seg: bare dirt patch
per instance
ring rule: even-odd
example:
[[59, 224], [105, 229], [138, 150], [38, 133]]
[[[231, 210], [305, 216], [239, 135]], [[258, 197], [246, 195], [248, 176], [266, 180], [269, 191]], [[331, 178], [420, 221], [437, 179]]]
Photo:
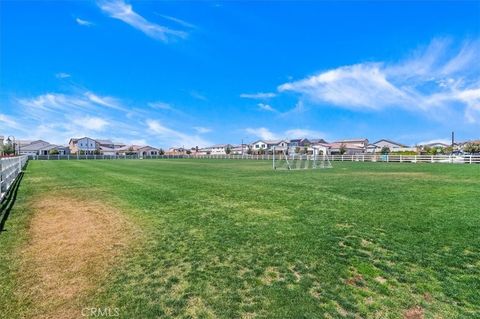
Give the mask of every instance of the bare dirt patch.
[[32, 207], [35, 212], [30, 223], [30, 239], [27, 246], [21, 251], [22, 261], [20, 280], [23, 284], [20, 289], [34, 305], [34, 313], [26, 315], [37, 318], [76, 318], [81, 316], [82, 302], [87, 296], [93, 293], [106, 278], [110, 269], [125, 251], [131, 241], [134, 230], [133, 225], [117, 210], [99, 201], [79, 199], [71, 196], [55, 196], [51, 195], [34, 201]]
[[404, 312], [404, 319], [423, 319], [424, 317], [424, 312], [422, 308], [418, 306], [411, 308]]

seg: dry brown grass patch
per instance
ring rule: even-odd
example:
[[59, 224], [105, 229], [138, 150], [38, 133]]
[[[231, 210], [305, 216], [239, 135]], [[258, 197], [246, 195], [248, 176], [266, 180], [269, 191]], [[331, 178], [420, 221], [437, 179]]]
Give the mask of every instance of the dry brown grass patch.
[[418, 306], [411, 308], [404, 312], [404, 319], [423, 319], [424, 317], [424, 312], [423, 308], [422, 308]]
[[43, 197], [34, 201], [32, 207], [34, 211], [29, 230], [30, 234], [30, 239], [27, 246], [21, 251], [22, 263], [20, 278], [21, 285], [20, 290], [35, 306], [34, 313], [26, 315], [37, 318], [79, 318], [83, 306], [82, 301], [89, 295], [93, 293], [106, 278], [109, 270], [126, 249], [132, 237], [134, 229], [131, 223], [119, 211], [98, 201], [78, 199], [68, 195], [58, 196], [52, 196]]

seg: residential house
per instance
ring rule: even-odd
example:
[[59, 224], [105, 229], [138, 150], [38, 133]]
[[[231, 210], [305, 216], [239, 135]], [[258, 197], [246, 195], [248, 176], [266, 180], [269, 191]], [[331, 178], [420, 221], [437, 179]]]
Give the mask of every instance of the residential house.
[[341, 140], [330, 143], [329, 142], [330, 149], [330, 153], [333, 154], [341, 154], [342, 152], [342, 148], [344, 148], [345, 153], [343, 153], [348, 155], [357, 154], [362, 154], [366, 152], [367, 150], [368, 143], [368, 139], [348, 139], [344, 140]]
[[423, 147], [438, 148], [444, 148], [449, 147], [452, 145], [440, 142], [433, 142], [435, 143], [431, 143], [422, 145]]
[[183, 155], [187, 154], [186, 149], [185, 149], [182, 147], [178, 148], [174, 147], [170, 147], [168, 151], [165, 152], [165, 155]]
[[305, 138], [301, 138], [303, 139], [292, 139], [288, 141], [288, 147], [290, 148], [303, 147], [307, 146], [308, 147], [311, 143], [311, 141]]
[[367, 152], [370, 153], [380, 152], [384, 147], [387, 147], [392, 152], [417, 151], [415, 147], [410, 147], [406, 145], [386, 139], [382, 139], [372, 144], [368, 144], [367, 148]]
[[88, 155], [94, 154], [100, 151], [100, 146], [99, 142], [94, 139], [87, 137], [84, 137], [80, 138], [71, 138], [69, 142], [70, 151], [72, 154], [76, 154], [81, 153]]
[[240, 145], [232, 146], [231, 150], [231, 154], [234, 155], [246, 155], [249, 147], [247, 144], [244, 144]]
[[141, 157], [146, 156], [154, 156], [159, 155], [159, 149], [150, 146], [132, 145], [127, 145], [125, 146], [115, 150], [118, 154], [127, 155], [137, 155]]
[[310, 143], [313, 144], [328, 144], [324, 139], [320, 138], [321, 139], [310, 139]]
[[68, 147], [51, 144], [48, 142], [41, 140], [32, 141], [30, 144], [21, 143], [24, 145], [18, 147], [17, 154], [28, 155], [50, 155], [53, 151], [57, 151], [59, 155], [66, 155], [70, 153]]
[[230, 144], [217, 144], [206, 148], [209, 149], [211, 155], [226, 155], [227, 153], [227, 149], [230, 149], [231, 152], [231, 150], [233, 146]]
[[277, 153], [279, 152], [283, 152], [283, 150], [288, 150], [288, 147], [289, 141], [283, 140], [260, 140], [256, 141], [251, 144], [251, 148], [254, 154], [257, 153], [255, 154], [266, 152], [272, 152], [274, 147]]

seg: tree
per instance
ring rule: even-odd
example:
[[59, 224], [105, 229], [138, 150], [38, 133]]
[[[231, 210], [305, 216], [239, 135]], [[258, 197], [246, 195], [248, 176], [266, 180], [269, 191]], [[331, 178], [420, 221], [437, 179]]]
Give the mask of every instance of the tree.
[[51, 149], [49, 152], [50, 155], [59, 155], [59, 151], [56, 149]]
[[15, 152], [15, 150], [12, 144], [8, 143], [3, 146], [3, 150], [4, 154], [8, 155], [16, 153]]
[[300, 147], [296, 146], [298, 147], [295, 147], [295, 152], [296, 154], [300, 153]]
[[165, 153], [163, 149], [161, 147], [159, 150], [159, 155], [164, 155]]
[[188, 155], [192, 154], [191, 153], [191, 150], [187, 150], [186, 153]]
[[341, 143], [339, 150], [340, 154], [342, 155], [346, 153], [347, 149], [345, 144], [343, 143]]
[[464, 151], [471, 154], [475, 154], [480, 153], [480, 142], [468, 142], [464, 147]]
[[252, 148], [250, 147], [248, 147], [247, 152], [248, 155], [251, 155], [252, 153]]
[[382, 146], [381, 153], [381, 154], [386, 155], [390, 153], [390, 148], [386, 146], [384, 146], [383, 148]]
[[228, 156], [231, 152], [231, 149], [228, 145], [225, 151], [225, 152]]
[[101, 154], [99, 149], [97, 149], [94, 151], [94, 155], [100, 155]]

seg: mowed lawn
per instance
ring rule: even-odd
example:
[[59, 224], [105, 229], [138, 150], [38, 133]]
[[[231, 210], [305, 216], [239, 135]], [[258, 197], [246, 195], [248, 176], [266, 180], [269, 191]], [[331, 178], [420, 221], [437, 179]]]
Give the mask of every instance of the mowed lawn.
[[[364, 163], [335, 162], [332, 170], [272, 171], [270, 161], [204, 160], [176, 160], [56, 161], [30, 161], [14, 207], [0, 237], [0, 318], [38, 317], [68, 309], [64, 316], [79, 317], [83, 307], [117, 308], [121, 318], [343, 318], [480, 318], [480, 165]], [[69, 237], [68, 222], [55, 216], [62, 213], [63, 204], [76, 222], [91, 213], [100, 216], [79, 223], [78, 228], [88, 226], [99, 245], [76, 243], [73, 236], [68, 244], [89, 258], [100, 255], [108, 259], [102, 269], [103, 259], [83, 269], [76, 269], [74, 256], [59, 252], [63, 259], [60, 269], [42, 247], [54, 248], [56, 239]], [[43, 278], [70, 276], [72, 281], [58, 280], [64, 293], [39, 282], [37, 270], [50, 261], [53, 266], [43, 269]], [[90, 282], [81, 293], [73, 292], [66, 282], [82, 282], [78, 275]], [[42, 238], [35, 225], [52, 231], [56, 223], [63, 225], [53, 237]], [[111, 260], [104, 256], [115, 253], [116, 247], [123, 252]], [[74, 215], [73, 207], [80, 208], [86, 205], [81, 215]], [[109, 219], [101, 217], [104, 211], [117, 213]], [[117, 225], [115, 221], [124, 218], [128, 226]]]

